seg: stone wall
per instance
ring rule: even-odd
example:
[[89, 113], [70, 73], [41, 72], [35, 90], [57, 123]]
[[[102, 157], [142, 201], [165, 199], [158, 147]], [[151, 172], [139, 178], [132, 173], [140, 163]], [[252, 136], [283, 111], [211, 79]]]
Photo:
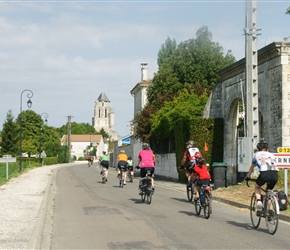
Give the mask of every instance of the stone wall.
[[[265, 138], [269, 144], [269, 150], [273, 152], [277, 152], [277, 147], [290, 147], [290, 51], [290, 43], [275, 42], [263, 48], [258, 51], [258, 97], [259, 116], [260, 138]], [[215, 87], [209, 101], [210, 107], [206, 117], [224, 118], [225, 125], [224, 152], [224, 162], [227, 162], [228, 166], [227, 176], [230, 181], [235, 179], [237, 164], [237, 136], [238, 114], [238, 106], [239, 100], [246, 100], [245, 81], [245, 59], [243, 59], [224, 69], [220, 73], [220, 80]]]

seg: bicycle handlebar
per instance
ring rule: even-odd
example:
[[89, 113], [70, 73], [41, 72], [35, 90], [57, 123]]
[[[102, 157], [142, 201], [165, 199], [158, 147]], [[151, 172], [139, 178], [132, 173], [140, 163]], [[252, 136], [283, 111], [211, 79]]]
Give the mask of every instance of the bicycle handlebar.
[[247, 178], [249, 179], [245, 178], [246, 184], [249, 188], [250, 187], [248, 183], [250, 181], [256, 181], [256, 179]]

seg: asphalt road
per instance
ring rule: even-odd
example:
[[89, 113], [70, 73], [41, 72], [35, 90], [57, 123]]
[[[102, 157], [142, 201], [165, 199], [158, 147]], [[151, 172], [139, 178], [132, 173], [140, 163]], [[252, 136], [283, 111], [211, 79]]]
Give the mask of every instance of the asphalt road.
[[274, 236], [268, 234], [264, 219], [258, 230], [252, 228], [248, 209], [235, 208], [216, 201], [213, 202], [213, 212], [208, 220], [201, 215], [196, 215], [193, 203], [187, 201], [185, 190], [184, 186], [156, 180], [156, 190], [150, 205], [142, 202], [138, 193], [138, 180], [136, 179], [122, 188], [118, 187], [118, 181], [115, 170], [111, 169], [107, 184], [101, 184], [100, 169], [95, 166], [89, 168], [86, 164], [81, 165], [75, 165], [59, 168], [54, 177], [50, 194], [50, 201], [44, 231], [45, 233], [41, 243], [40, 249], [289, 249], [290, 244], [289, 235], [289, 223], [280, 220], [278, 230]]

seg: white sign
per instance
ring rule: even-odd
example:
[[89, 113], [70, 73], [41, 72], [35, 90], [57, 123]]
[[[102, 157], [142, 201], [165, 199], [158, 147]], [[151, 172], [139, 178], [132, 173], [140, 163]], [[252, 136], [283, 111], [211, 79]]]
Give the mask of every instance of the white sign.
[[275, 161], [278, 168], [290, 168], [290, 153], [274, 153], [275, 157]]

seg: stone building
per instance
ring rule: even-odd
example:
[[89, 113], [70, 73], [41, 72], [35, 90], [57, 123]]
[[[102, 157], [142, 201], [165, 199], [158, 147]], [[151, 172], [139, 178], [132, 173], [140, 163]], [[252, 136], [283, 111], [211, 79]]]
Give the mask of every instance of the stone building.
[[[284, 42], [274, 42], [258, 50], [258, 89], [259, 133], [259, 137], [267, 140], [269, 144], [269, 151], [276, 152], [278, 147], [290, 147], [290, 43]], [[243, 140], [238, 136], [239, 114], [239, 106], [242, 100], [246, 100], [245, 81], [245, 58], [237, 62], [222, 70], [220, 74], [221, 78], [213, 90], [205, 111], [205, 117], [219, 117], [224, 119], [225, 126], [224, 129], [224, 160], [227, 164], [227, 174], [229, 182], [235, 183], [239, 179], [237, 175], [243, 173], [241, 177], [248, 171], [253, 153], [252, 148], [254, 148], [257, 142], [250, 138], [254, 147], [250, 148], [242, 144]]]
[[113, 140], [117, 140], [118, 139], [118, 135], [116, 131], [114, 129], [115, 124], [114, 117], [114, 111], [108, 98], [105, 93], [102, 92], [99, 96], [95, 102], [94, 109], [94, 116], [92, 119], [92, 125], [95, 129], [96, 131], [100, 131], [102, 128], [110, 135]]

